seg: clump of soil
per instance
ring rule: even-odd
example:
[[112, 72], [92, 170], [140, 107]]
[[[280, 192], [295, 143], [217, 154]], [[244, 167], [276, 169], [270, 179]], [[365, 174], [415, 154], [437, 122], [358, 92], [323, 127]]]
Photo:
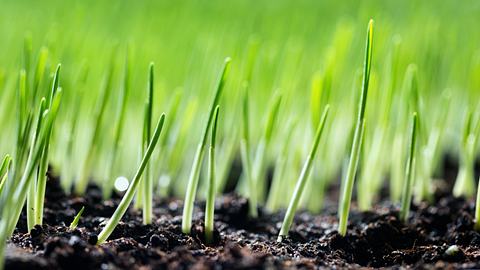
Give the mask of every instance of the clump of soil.
[[[186, 235], [181, 232], [182, 201], [174, 199], [164, 199], [156, 201], [154, 207], [154, 220], [152, 225], [143, 225], [140, 212], [133, 209], [129, 210], [106, 244], [99, 246], [95, 245], [97, 235], [120, 201], [118, 196], [103, 202], [98, 186], [90, 186], [85, 197], [67, 196], [60, 187], [57, 179], [51, 177], [48, 182], [44, 225], [35, 227], [30, 233], [26, 233], [26, 216], [22, 217], [12, 238], [8, 245], [6, 257], [6, 269], [226, 269], [270, 269], [285, 268], [292, 269], [380, 267], [395, 268], [402, 266], [420, 268], [456, 269], [461, 268], [480, 268], [480, 234], [473, 230], [473, 202], [441, 195], [432, 204], [412, 205], [410, 224], [406, 225], [398, 220], [396, 207], [388, 203], [382, 203], [370, 212], [351, 212], [347, 237], [342, 237], [336, 232], [337, 220], [334, 209], [328, 209], [321, 215], [314, 215], [304, 212], [298, 213], [289, 237], [277, 244], [276, 239], [284, 213], [268, 213], [260, 208], [258, 219], [249, 219], [248, 214], [248, 201], [234, 194], [227, 194], [217, 199], [215, 217], [216, 234], [215, 243], [209, 247], [203, 240], [203, 202], [196, 205], [192, 235]], [[68, 226], [77, 212], [84, 205], [85, 211], [76, 230], [70, 231]]]

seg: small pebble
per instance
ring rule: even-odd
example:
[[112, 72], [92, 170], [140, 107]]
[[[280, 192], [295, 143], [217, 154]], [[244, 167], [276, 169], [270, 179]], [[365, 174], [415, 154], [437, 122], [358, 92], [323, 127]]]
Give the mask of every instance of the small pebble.
[[453, 245], [449, 246], [447, 250], [445, 252], [446, 255], [451, 256], [455, 256], [460, 250], [458, 246], [456, 245]]

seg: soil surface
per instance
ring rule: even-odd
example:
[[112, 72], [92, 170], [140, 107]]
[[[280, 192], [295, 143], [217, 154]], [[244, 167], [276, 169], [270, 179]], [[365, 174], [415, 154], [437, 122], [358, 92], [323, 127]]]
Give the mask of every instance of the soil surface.
[[[67, 196], [60, 187], [57, 179], [49, 178], [46, 197], [45, 225], [36, 227], [28, 234], [26, 230], [26, 217], [22, 216], [14, 235], [8, 245], [6, 259], [6, 269], [224, 269], [318, 269], [327, 268], [354, 269], [370, 267], [436, 269], [480, 268], [480, 234], [473, 230], [474, 202], [438, 195], [430, 206], [426, 204], [412, 205], [411, 216], [407, 226], [399, 221], [397, 208], [389, 203], [379, 203], [373, 211], [365, 212], [351, 211], [347, 237], [341, 237], [336, 231], [337, 221], [335, 208], [329, 207], [319, 215], [312, 215], [302, 211], [297, 214], [289, 236], [280, 244], [276, 240], [284, 213], [269, 213], [259, 208], [259, 219], [248, 218], [248, 201], [231, 193], [217, 198], [215, 214], [216, 238], [214, 245], [205, 245], [203, 238], [203, 202], [196, 204], [192, 235], [181, 234], [182, 201], [174, 199], [155, 200], [153, 225], [142, 225], [141, 213], [131, 208], [105, 244], [96, 247], [96, 236], [118, 205], [120, 197], [116, 195], [112, 200], [103, 201], [99, 187], [90, 186], [85, 197]], [[82, 205], [85, 210], [77, 228], [73, 231], [67, 228]]]

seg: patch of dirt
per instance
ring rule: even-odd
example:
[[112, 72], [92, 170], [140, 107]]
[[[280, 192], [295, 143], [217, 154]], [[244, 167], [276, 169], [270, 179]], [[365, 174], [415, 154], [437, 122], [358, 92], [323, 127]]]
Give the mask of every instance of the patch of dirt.
[[[388, 203], [381, 203], [370, 212], [351, 211], [347, 237], [342, 237], [336, 232], [337, 220], [334, 209], [328, 209], [321, 215], [314, 215], [304, 212], [298, 212], [289, 235], [282, 243], [275, 242], [284, 213], [269, 213], [260, 208], [258, 219], [249, 219], [248, 214], [248, 201], [234, 194], [228, 194], [216, 199], [215, 222], [215, 243], [209, 247], [203, 240], [203, 222], [204, 202], [196, 204], [192, 234], [187, 236], [181, 232], [182, 201], [174, 199], [156, 200], [154, 206], [154, 220], [152, 225], [143, 225], [140, 212], [130, 208], [105, 245], [95, 246], [96, 236], [113, 212], [121, 199], [117, 194], [112, 200], [103, 201], [98, 187], [90, 186], [85, 197], [67, 196], [60, 187], [57, 179], [49, 178], [46, 197], [45, 225], [35, 227], [30, 233], [26, 233], [26, 217], [23, 215], [11, 240], [8, 245], [6, 257], [6, 269], [219, 269], [307, 269], [330, 268], [354, 269], [369, 267], [437, 269], [480, 268], [480, 234], [473, 230], [474, 202], [445, 196], [437, 196], [433, 204], [412, 205], [411, 217], [407, 226], [398, 220], [396, 207]], [[85, 210], [77, 228], [71, 232], [68, 226], [82, 205]], [[447, 256], [446, 249], [457, 244], [458, 252]]]

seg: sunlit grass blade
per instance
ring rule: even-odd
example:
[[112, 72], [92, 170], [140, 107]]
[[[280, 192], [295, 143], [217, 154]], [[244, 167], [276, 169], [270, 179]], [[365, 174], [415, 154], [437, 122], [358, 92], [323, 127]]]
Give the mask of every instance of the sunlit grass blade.
[[[145, 115], [144, 122], [143, 135], [142, 152], [145, 153], [151, 138], [151, 122], [153, 111], [154, 70], [154, 65], [152, 62], [149, 67], [149, 72], [148, 89], [147, 98], [145, 106]], [[143, 185], [143, 224], [150, 224], [152, 219], [152, 203], [153, 185], [153, 181], [151, 173], [149, 163], [146, 166], [144, 177], [141, 181]]]
[[140, 164], [140, 165], [133, 178], [128, 189], [124, 195], [120, 203], [106, 225], [103, 229], [98, 236], [97, 245], [101, 244], [105, 242], [113, 231], [127, 210], [133, 199], [135, 193], [139, 184], [141, 177], [152, 154], [155, 148], [161, 133], [165, 119], [165, 114], [162, 114], [160, 117], [153, 134], [152, 139], [149, 144]]
[[210, 110], [207, 122], [200, 142], [197, 148], [189, 178], [188, 182], [187, 189], [185, 196], [182, 220], [182, 233], [190, 233], [192, 222], [192, 218], [195, 198], [198, 185], [201, 166], [203, 159], [209, 130], [213, 120], [215, 107], [218, 105], [224, 86], [227, 77], [231, 59], [226, 57], [219, 79], [212, 104]]
[[248, 84], [244, 84], [244, 92], [242, 106], [242, 137], [240, 143], [240, 147], [242, 162], [244, 176], [246, 180], [247, 190], [249, 201], [249, 215], [253, 217], [258, 217], [257, 203], [258, 205], [258, 192], [253, 173], [252, 162], [250, 154], [250, 147], [249, 114], [248, 88]]
[[[35, 224], [35, 207], [36, 185], [36, 179], [31, 179], [27, 181], [29, 181], [27, 198], [27, 227], [29, 232]], [[40, 107], [37, 116], [36, 127], [31, 139], [30, 146], [30, 151], [29, 155], [30, 157], [35, 148], [38, 143], [38, 137], [41, 130], [45, 112], [47, 109], [46, 99], [44, 97], [40, 103]], [[28, 160], [27, 163], [28, 165]]]
[[365, 127], [365, 110], [367, 98], [370, 75], [372, 57], [373, 41], [373, 20], [370, 20], [368, 27], [366, 44], [365, 57], [363, 76], [362, 89], [360, 97], [357, 119], [350, 155], [349, 163], [343, 189], [341, 190], [340, 213], [339, 212], [340, 218], [338, 227], [338, 231], [342, 236], [346, 235], [347, 229], [347, 225], [354, 182], [357, 169], [358, 161], [360, 157], [360, 152], [363, 139], [362, 139]]
[[[61, 102], [62, 92], [60, 88], [59, 88], [53, 100], [52, 105], [50, 110], [46, 109], [43, 112], [42, 128], [39, 130], [39, 134], [35, 136], [36, 138], [36, 143], [32, 144], [33, 146], [30, 151], [24, 171], [23, 175], [17, 185], [11, 187], [14, 189], [10, 191], [13, 193], [7, 198], [6, 206], [9, 210], [8, 221], [5, 229], [7, 237], [11, 236], [14, 230], [27, 196], [27, 192], [31, 182], [33, 176], [37, 169], [46, 141], [48, 130], [51, 129], [55, 121]], [[43, 98], [40, 107], [40, 108], [45, 107], [45, 101]]]
[[[44, 201], [45, 196], [48, 166], [49, 159], [50, 143], [50, 139], [52, 132], [51, 128], [47, 131], [46, 142], [43, 151], [39, 166], [38, 177], [36, 189], [35, 202], [35, 224], [42, 225], [43, 221], [43, 217]], [[52, 102], [57, 90], [59, 86], [59, 81], [60, 71], [61, 65], [59, 64], [55, 72], [53, 79], [51, 88], [51, 92], [46, 101], [49, 110], [51, 108]]]
[[317, 128], [315, 136], [312, 147], [308, 155], [296, 184], [293, 194], [288, 206], [277, 241], [280, 242], [282, 241], [283, 237], [287, 236], [292, 223], [306, 184], [310, 175], [311, 170], [313, 166], [313, 162], [315, 159], [321, 136], [323, 132], [325, 124], [329, 111], [329, 105], [327, 104], [325, 108], [322, 116]]
[[211, 144], [209, 150], [209, 157], [208, 164], [209, 162], [208, 178], [208, 182], [205, 211], [205, 240], [207, 244], [213, 243], [214, 219], [215, 195], [215, 179], [216, 175], [215, 170], [215, 152], [216, 138], [217, 126], [219, 110], [218, 104], [214, 113], [214, 119], [212, 127], [211, 136]]
[[75, 217], [74, 218], [74, 219], [69, 226], [69, 228], [70, 230], [74, 230], [78, 225], [80, 219], [84, 211], [85, 207], [83, 205], [82, 207]]
[[266, 187], [265, 174], [265, 166], [267, 150], [269, 148], [272, 137], [278, 117], [281, 105], [283, 95], [276, 93], [267, 115], [267, 119], [264, 133], [260, 141], [256, 150], [255, 155], [254, 162], [252, 166], [253, 179], [253, 183], [258, 187], [257, 194], [258, 201], [262, 202], [265, 201], [264, 197], [266, 193], [265, 191]]
[[409, 214], [410, 206], [412, 199], [412, 190], [414, 182], [415, 172], [415, 163], [417, 132], [417, 113], [414, 113], [412, 117], [411, 132], [409, 148], [408, 157], [405, 172], [405, 179], [403, 185], [403, 190], [401, 202], [401, 208], [399, 213], [399, 217], [402, 222], [406, 222]]
[[275, 168], [273, 174], [272, 184], [268, 193], [268, 197], [266, 203], [266, 208], [272, 212], [277, 211], [279, 206], [280, 199], [282, 198], [282, 191], [281, 187], [285, 182], [285, 173], [287, 170], [287, 162], [289, 154], [288, 155], [289, 146], [291, 142], [291, 138], [293, 134], [294, 129], [297, 123], [297, 118], [289, 122], [286, 126], [286, 133], [284, 137], [284, 141], [279, 154], [275, 163]]
[[480, 134], [480, 121], [479, 119], [475, 125], [475, 122], [473, 112], [470, 110], [468, 110], [463, 129], [463, 133], [461, 138], [460, 153], [460, 166], [459, 170], [454, 186], [453, 191], [453, 195], [457, 197], [462, 196], [471, 197], [474, 193], [474, 170], [475, 156], [478, 142]]

